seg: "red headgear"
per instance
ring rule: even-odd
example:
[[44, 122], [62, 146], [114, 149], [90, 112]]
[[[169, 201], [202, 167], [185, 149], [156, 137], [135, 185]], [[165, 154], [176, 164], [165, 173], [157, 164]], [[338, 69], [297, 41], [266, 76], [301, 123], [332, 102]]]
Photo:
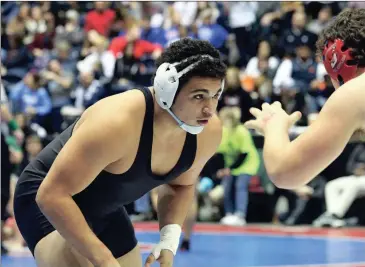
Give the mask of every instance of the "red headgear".
[[325, 68], [330, 77], [340, 83], [340, 85], [352, 79], [356, 76], [357, 67], [356, 62], [350, 53], [352, 49], [345, 47], [343, 40], [336, 39], [333, 41], [327, 41], [325, 45], [323, 52], [323, 60]]

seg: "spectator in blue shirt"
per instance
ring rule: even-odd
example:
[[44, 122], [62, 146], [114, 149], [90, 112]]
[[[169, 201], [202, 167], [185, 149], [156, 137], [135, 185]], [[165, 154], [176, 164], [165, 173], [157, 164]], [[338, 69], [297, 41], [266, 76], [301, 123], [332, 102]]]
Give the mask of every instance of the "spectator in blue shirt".
[[29, 72], [24, 78], [23, 80], [14, 86], [10, 93], [10, 99], [11, 103], [14, 113], [18, 114], [21, 113], [25, 116], [27, 116], [30, 120], [39, 122], [45, 116], [50, 113], [52, 106], [51, 100], [49, 95], [45, 88], [41, 87], [40, 82], [40, 77], [38, 73], [33, 72]]
[[213, 13], [213, 9], [208, 9], [204, 11], [203, 11], [201, 15], [202, 23], [199, 27], [198, 30], [198, 39], [203, 40], [205, 40], [209, 42], [216, 48], [220, 50], [225, 44], [225, 42], [228, 36], [228, 33], [226, 29], [222, 26], [216, 23], [216, 18]]

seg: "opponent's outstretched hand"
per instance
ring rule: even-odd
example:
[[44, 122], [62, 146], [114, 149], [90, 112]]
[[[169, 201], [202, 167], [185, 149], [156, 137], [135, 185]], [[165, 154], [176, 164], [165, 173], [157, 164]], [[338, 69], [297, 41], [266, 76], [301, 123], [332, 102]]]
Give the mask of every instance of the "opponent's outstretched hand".
[[275, 102], [272, 104], [264, 103], [261, 110], [257, 108], [250, 108], [250, 112], [256, 119], [248, 121], [244, 124], [247, 128], [256, 130], [260, 135], [265, 135], [265, 130], [267, 125], [270, 120], [274, 119], [278, 124], [285, 125], [288, 129], [296, 123], [301, 117], [301, 113], [297, 111], [290, 115], [289, 115], [283, 110], [280, 102]]

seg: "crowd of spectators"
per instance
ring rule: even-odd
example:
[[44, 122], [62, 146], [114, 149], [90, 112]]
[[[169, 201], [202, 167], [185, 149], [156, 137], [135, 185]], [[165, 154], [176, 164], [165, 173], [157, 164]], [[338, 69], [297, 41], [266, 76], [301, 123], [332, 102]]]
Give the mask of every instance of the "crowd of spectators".
[[[224, 118], [224, 108], [239, 108], [239, 122], [250, 120], [249, 107], [259, 107], [264, 102], [280, 101], [287, 112], [298, 110], [305, 114], [297, 126], [306, 127], [320, 110], [334, 89], [320, 59], [315, 53], [315, 44], [319, 33], [342, 9], [359, 7], [365, 3], [355, 2], [143, 2], [117, 2], [37, 1], [20, 2], [8, 1], [1, 4], [1, 91], [2, 135], [10, 148], [9, 156], [12, 176], [15, 181], [24, 166], [50, 141], [86, 109], [100, 99], [138, 87], [150, 85], [155, 69], [154, 61], [169, 44], [181, 38], [187, 37], [206, 40], [219, 50], [228, 68], [225, 89], [218, 108]], [[287, 197], [289, 204], [288, 212], [281, 213], [274, 219], [287, 224], [298, 224], [302, 213], [311, 198], [321, 199], [321, 203], [325, 203], [326, 179], [318, 176], [309, 186], [292, 191], [274, 189], [265, 175], [259, 142], [255, 142], [258, 150], [253, 150], [257, 163], [249, 173], [235, 173], [250, 176], [235, 184], [242, 191], [236, 190], [243, 200], [236, 196], [236, 208], [232, 199], [223, 196], [228, 189], [222, 184], [235, 183], [227, 178], [231, 174], [226, 162], [221, 164], [221, 169], [208, 170], [198, 187], [200, 198], [199, 220], [218, 221], [223, 217], [222, 223], [244, 225], [242, 221], [227, 218], [233, 211], [246, 212], [247, 206], [243, 207], [241, 201], [250, 206], [243, 190]], [[365, 175], [365, 148], [361, 146], [357, 156], [357, 164], [353, 164], [348, 173], [352, 177]], [[344, 222], [339, 223], [348, 207], [344, 207], [337, 215], [325, 213], [322, 217], [315, 221], [316, 225], [330, 225], [336, 220], [336, 226], [344, 226]], [[153, 219], [153, 210], [149, 205], [149, 195], [138, 204], [136, 220]], [[11, 200], [7, 210], [11, 217]], [[253, 138], [248, 132], [245, 138]], [[305, 221], [311, 224], [314, 219]]]

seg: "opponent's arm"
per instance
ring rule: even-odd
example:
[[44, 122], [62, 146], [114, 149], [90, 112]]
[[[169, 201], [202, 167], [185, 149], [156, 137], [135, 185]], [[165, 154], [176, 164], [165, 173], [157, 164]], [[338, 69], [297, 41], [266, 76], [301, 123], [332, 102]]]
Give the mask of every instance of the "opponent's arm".
[[58, 155], [45, 179], [42, 183], [37, 194], [36, 200], [41, 210], [47, 218], [61, 235], [84, 256], [88, 259], [96, 266], [100, 266], [107, 262], [113, 262], [113, 256], [109, 249], [102, 243], [92, 231], [88, 225], [81, 211], [73, 199], [72, 196], [84, 190], [106, 166], [115, 161], [122, 158], [128, 142], [129, 133], [126, 132], [129, 127], [120, 127], [123, 114], [118, 118], [110, 118], [110, 113], [100, 112], [82, 122], [82, 123], [65, 145]]
[[284, 121], [276, 118], [276, 114], [269, 120], [265, 129], [264, 158], [266, 167], [269, 175], [274, 183], [279, 187], [288, 189], [292, 189], [303, 185], [307, 183], [317, 175], [325, 168], [336, 158], [340, 155], [354, 132], [361, 127], [361, 123], [364, 123], [365, 112], [364, 108], [365, 90], [361, 90], [360, 80], [354, 79], [337, 90], [328, 100], [319, 115], [316, 121], [302, 134], [292, 142], [289, 141], [287, 125], [283, 125]]

